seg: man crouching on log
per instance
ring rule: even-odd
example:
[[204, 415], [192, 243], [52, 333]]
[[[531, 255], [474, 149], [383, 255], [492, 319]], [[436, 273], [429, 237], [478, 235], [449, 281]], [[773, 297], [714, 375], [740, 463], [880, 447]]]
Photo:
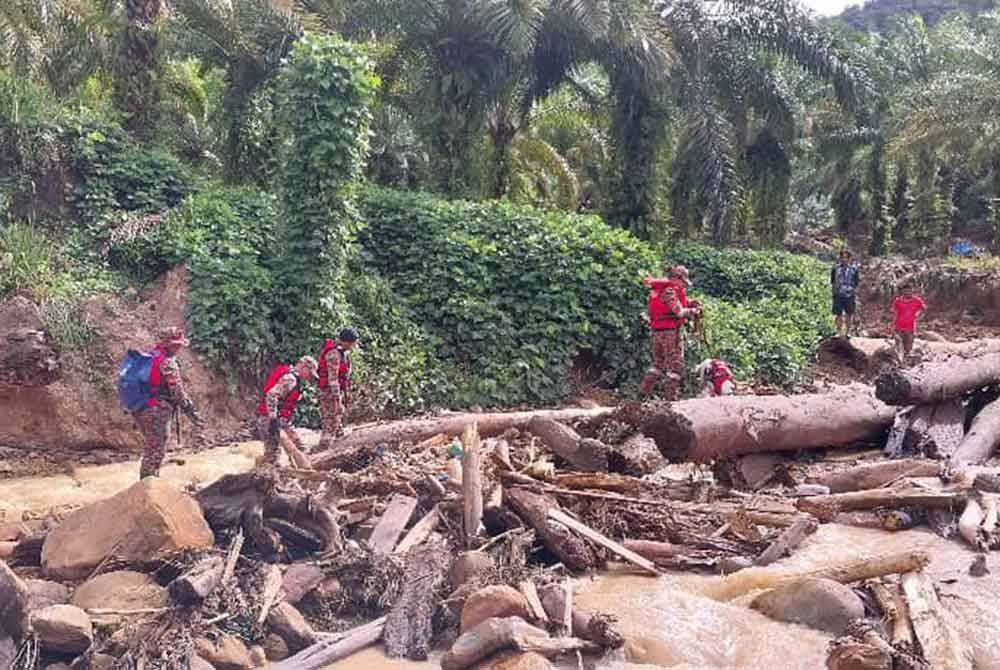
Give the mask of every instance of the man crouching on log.
[[661, 375], [666, 371], [666, 380], [664, 384], [664, 398], [669, 401], [676, 400], [685, 373], [683, 336], [681, 330], [687, 319], [701, 314], [701, 305], [696, 301], [687, 301], [686, 290], [690, 284], [688, 271], [682, 264], [669, 269], [667, 278], [645, 278], [643, 284], [651, 289], [647, 301], [649, 325], [651, 329], [652, 351], [652, 367], [645, 373], [640, 386], [640, 393], [644, 396], [649, 395]]
[[280, 449], [280, 434], [282, 430], [297, 449], [302, 451], [302, 442], [291, 423], [293, 412], [301, 393], [301, 383], [317, 379], [318, 363], [312, 356], [303, 356], [293, 368], [286, 364], [278, 364], [272, 369], [265, 382], [261, 400], [257, 407], [257, 427], [260, 438], [265, 443], [265, 452], [262, 464], [274, 466], [278, 464]]

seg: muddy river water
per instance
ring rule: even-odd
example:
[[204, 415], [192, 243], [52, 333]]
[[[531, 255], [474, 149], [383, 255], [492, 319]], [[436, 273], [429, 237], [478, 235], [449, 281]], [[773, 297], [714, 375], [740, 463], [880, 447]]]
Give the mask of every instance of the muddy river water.
[[[921, 548], [933, 557], [928, 572], [936, 582], [944, 604], [951, 609], [980, 670], [1000, 670], [1000, 561], [990, 557], [991, 575], [974, 579], [967, 572], [975, 554], [960, 542], [944, 540], [924, 529], [896, 533], [825, 524], [791, 556], [766, 569], [751, 568], [724, 578], [676, 572], [656, 578], [634, 575], [617, 566], [597, 576], [577, 580], [575, 601], [578, 606], [615, 614], [628, 641], [625, 648], [596, 666], [613, 670], [641, 670], [646, 668], [780, 670], [818, 670], [824, 667], [829, 636], [803, 627], [775, 622], [746, 607], [755, 592], [768, 586], [777, 575], [814, 569], [834, 558], [848, 560]], [[136, 481], [136, 462], [74, 470], [68, 474], [52, 477], [0, 481], [0, 519], [9, 509], [38, 513], [56, 504], [82, 505], [114, 494]], [[248, 469], [259, 452], [259, 444], [249, 443], [183, 456], [183, 463], [168, 464], [163, 475], [179, 486], [195, 480], [210, 481], [224, 473]], [[333, 670], [420, 670], [439, 667], [436, 656], [424, 664], [389, 660], [375, 647], [329, 667]], [[726, 602], [724, 594], [747, 594]], [[576, 668], [575, 660], [562, 667]]]

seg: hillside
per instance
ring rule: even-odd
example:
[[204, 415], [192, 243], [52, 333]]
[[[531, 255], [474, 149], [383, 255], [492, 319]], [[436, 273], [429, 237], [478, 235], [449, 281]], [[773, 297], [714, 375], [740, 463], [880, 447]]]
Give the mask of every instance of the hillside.
[[990, 11], [995, 4], [991, 0], [869, 0], [862, 5], [850, 7], [837, 17], [857, 30], [874, 31], [882, 31], [894, 19], [910, 13], [919, 13], [928, 25], [932, 25], [951, 12], [961, 11], [974, 15]]

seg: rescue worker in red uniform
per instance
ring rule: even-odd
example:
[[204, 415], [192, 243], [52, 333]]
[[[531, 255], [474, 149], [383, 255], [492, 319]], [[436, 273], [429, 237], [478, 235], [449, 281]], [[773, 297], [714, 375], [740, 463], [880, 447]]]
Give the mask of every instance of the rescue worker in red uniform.
[[648, 318], [652, 334], [652, 366], [645, 374], [640, 385], [640, 394], [649, 395], [660, 377], [665, 373], [664, 398], [669, 401], [676, 400], [685, 372], [682, 328], [688, 318], [700, 316], [702, 306], [696, 301], [689, 301], [685, 292], [690, 283], [688, 270], [682, 264], [669, 269], [667, 278], [646, 278], [643, 284], [651, 289], [647, 300]]
[[358, 338], [356, 331], [350, 328], [346, 328], [339, 333], [336, 340], [326, 339], [318, 355], [318, 372], [319, 402], [322, 424], [322, 432], [318, 448], [320, 451], [330, 448], [333, 442], [343, 431], [343, 417], [350, 398], [352, 367], [350, 352]]
[[702, 383], [702, 391], [699, 397], [715, 397], [727, 395], [736, 395], [736, 383], [735, 378], [728, 364], [723, 359], [705, 359], [695, 370]]
[[134, 412], [133, 416], [145, 441], [140, 467], [140, 478], [159, 476], [169, 437], [169, 425], [172, 418], [176, 419], [177, 410], [184, 412], [200, 430], [204, 423], [184, 387], [176, 357], [181, 348], [188, 346], [189, 342], [181, 328], [169, 327], [159, 333], [158, 341], [152, 351], [154, 356], [149, 378], [150, 394], [147, 406]]
[[280, 452], [280, 433], [284, 432], [297, 449], [302, 450], [303, 446], [302, 441], [291, 422], [295, 407], [300, 396], [303, 382], [313, 381], [317, 377], [318, 365], [312, 356], [303, 356], [297, 363], [294, 368], [286, 364], [278, 364], [272, 369], [264, 383], [261, 400], [257, 407], [257, 427], [260, 438], [265, 444], [264, 464], [277, 466]]

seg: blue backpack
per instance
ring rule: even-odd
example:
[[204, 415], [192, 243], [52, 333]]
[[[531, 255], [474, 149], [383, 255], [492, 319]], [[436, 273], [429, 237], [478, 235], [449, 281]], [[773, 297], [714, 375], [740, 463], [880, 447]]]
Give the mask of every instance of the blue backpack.
[[146, 406], [148, 401], [152, 396], [152, 390], [150, 386], [150, 380], [153, 364], [157, 357], [156, 352], [143, 352], [135, 350], [129, 350], [118, 367], [117, 386], [120, 404], [123, 409], [130, 412], [139, 410]]

